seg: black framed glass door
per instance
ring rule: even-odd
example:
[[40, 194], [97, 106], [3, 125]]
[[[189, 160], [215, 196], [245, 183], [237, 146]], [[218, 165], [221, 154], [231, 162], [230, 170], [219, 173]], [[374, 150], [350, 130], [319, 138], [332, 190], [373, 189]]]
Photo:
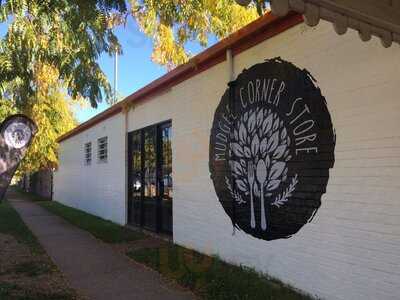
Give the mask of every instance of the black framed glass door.
[[172, 175], [172, 129], [171, 122], [166, 122], [129, 133], [128, 138], [129, 163], [128, 164], [128, 223], [158, 232], [172, 233], [172, 194], [173, 190]]

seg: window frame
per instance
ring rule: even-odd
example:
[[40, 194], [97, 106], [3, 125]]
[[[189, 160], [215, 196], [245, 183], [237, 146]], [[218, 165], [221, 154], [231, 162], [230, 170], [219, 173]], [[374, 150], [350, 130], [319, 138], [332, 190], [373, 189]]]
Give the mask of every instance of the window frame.
[[[97, 163], [107, 163], [108, 161], [108, 136], [104, 136], [102, 137], [97, 139]], [[103, 153], [103, 154], [101, 153], [102, 151]]]
[[84, 165], [86, 166], [90, 166], [92, 162], [92, 142], [86, 142], [84, 145]]

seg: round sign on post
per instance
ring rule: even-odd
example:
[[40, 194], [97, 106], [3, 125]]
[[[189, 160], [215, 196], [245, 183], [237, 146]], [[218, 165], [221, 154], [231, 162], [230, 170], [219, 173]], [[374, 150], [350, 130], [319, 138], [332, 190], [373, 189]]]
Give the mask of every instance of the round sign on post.
[[8, 117], [0, 126], [0, 200], [2, 199], [17, 168], [19, 163], [25, 154], [29, 146], [32, 139], [37, 132], [37, 128], [33, 121], [23, 115], [18, 114]]
[[334, 164], [335, 135], [330, 115], [325, 100], [310, 73], [295, 66], [291, 63], [277, 58], [253, 66], [239, 75], [231, 88], [226, 90], [216, 110], [211, 132], [209, 165], [211, 176], [219, 201], [235, 227], [257, 238], [268, 240], [287, 238], [299, 231], [301, 227], [312, 219], [321, 204], [321, 197], [325, 192], [329, 177], [329, 170]]
[[19, 122], [9, 124], [5, 129], [4, 132], [4, 139], [6, 144], [11, 148], [20, 149], [28, 144], [30, 140], [32, 135], [32, 131], [30, 127], [25, 123]]

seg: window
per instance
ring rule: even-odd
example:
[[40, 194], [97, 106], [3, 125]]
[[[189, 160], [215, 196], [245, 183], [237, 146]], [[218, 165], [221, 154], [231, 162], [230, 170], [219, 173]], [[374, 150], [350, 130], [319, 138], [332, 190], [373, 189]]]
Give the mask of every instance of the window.
[[92, 160], [92, 143], [90, 142], [84, 144], [84, 159], [85, 165], [90, 165]]
[[108, 142], [107, 137], [103, 137], [98, 139], [98, 150], [97, 154], [98, 158], [98, 162], [107, 162], [108, 154]]

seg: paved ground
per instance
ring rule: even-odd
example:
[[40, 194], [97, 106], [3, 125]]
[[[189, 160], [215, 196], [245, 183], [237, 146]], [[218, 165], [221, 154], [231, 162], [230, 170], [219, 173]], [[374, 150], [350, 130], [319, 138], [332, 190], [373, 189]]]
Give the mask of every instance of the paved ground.
[[50, 213], [34, 203], [10, 198], [12, 204], [21, 216], [24, 221], [36, 236], [47, 252], [67, 278], [74, 289], [93, 300], [123, 300], [127, 299], [150, 300], [166, 300], [195, 299], [191, 293], [179, 290], [175, 287], [164, 282], [157, 273], [135, 263], [123, 255], [118, 253], [108, 245], [96, 239], [86, 232], [68, 223], [61, 218]]

